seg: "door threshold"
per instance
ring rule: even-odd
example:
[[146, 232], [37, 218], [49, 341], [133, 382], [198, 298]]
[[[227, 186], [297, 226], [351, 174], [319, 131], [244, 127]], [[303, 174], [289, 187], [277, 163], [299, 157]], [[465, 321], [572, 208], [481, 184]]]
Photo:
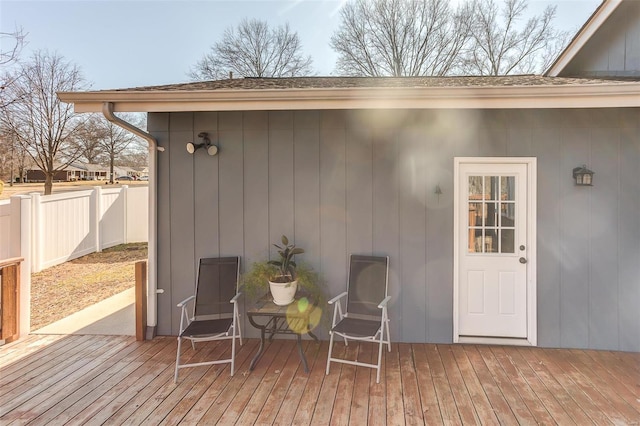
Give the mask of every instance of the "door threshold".
[[459, 336], [455, 343], [478, 344], [498, 345], [519, 346], [537, 346], [534, 344], [526, 338], [516, 338], [494, 337], [468, 336]]

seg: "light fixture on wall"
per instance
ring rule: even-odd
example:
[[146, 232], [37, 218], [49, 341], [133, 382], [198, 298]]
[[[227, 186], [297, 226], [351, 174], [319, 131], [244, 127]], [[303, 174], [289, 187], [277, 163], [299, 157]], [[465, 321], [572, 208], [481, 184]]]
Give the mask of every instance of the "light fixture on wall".
[[593, 186], [593, 178], [594, 172], [586, 168], [586, 165], [582, 165], [584, 166], [573, 168], [573, 177], [577, 186]]
[[218, 147], [212, 144], [207, 132], [202, 132], [197, 135], [203, 140], [201, 143], [194, 144], [193, 142], [188, 142], [186, 145], [186, 149], [188, 153], [192, 154], [200, 148], [204, 147], [209, 155], [212, 156], [216, 155], [218, 152]]

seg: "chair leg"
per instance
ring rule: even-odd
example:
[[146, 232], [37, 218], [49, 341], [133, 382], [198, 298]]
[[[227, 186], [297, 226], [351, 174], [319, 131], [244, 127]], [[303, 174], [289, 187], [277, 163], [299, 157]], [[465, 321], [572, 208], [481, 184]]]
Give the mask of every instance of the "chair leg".
[[238, 315], [236, 319], [236, 324], [238, 328], [238, 332], [239, 340], [241, 346], [243, 345], [242, 334], [242, 332], [240, 322], [240, 316]]
[[385, 321], [385, 325], [387, 338], [388, 351], [391, 352], [391, 342], [389, 328], [389, 322], [387, 321]]
[[330, 361], [332, 352], [334, 337], [334, 333], [332, 332], [330, 332], [330, 341], [329, 345], [327, 361], [326, 370], [326, 375], [330, 374], [329, 373], [330, 367]]
[[379, 383], [380, 379], [381, 362], [383, 345], [383, 337], [381, 332], [379, 343], [377, 370], [376, 383]]
[[236, 335], [235, 324], [232, 339], [232, 346], [231, 361], [231, 365], [230, 374], [232, 378], [234, 374], [235, 363], [235, 359]]
[[178, 377], [179, 365], [179, 361], [181, 349], [181, 336], [176, 339], [178, 340], [177, 347], [177, 352], [175, 369], [174, 378], [174, 383], [177, 383]]

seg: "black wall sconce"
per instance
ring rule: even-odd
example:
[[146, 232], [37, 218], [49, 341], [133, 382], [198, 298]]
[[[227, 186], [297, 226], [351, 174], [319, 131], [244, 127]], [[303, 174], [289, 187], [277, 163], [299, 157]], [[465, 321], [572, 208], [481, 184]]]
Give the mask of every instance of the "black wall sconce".
[[204, 147], [210, 156], [215, 156], [218, 152], [218, 147], [212, 144], [207, 132], [202, 132], [198, 134], [198, 137], [202, 139], [201, 143], [194, 144], [193, 142], [187, 142], [186, 146], [187, 153], [194, 154], [196, 150]]
[[573, 168], [573, 177], [577, 186], [593, 186], [593, 178], [594, 172], [586, 168], [586, 165], [582, 165], [584, 166]]

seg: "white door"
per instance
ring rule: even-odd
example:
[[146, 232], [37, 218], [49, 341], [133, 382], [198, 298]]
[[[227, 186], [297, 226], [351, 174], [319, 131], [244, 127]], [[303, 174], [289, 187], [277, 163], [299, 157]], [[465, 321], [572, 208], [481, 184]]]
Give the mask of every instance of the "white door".
[[535, 316], [529, 309], [536, 309], [534, 304], [529, 303], [528, 273], [531, 239], [528, 234], [531, 228], [529, 222], [533, 216], [530, 189], [530, 170], [535, 164], [509, 159], [476, 162], [457, 159], [456, 239], [457, 273], [457, 337], [474, 337], [528, 339], [529, 335], [529, 323]]

